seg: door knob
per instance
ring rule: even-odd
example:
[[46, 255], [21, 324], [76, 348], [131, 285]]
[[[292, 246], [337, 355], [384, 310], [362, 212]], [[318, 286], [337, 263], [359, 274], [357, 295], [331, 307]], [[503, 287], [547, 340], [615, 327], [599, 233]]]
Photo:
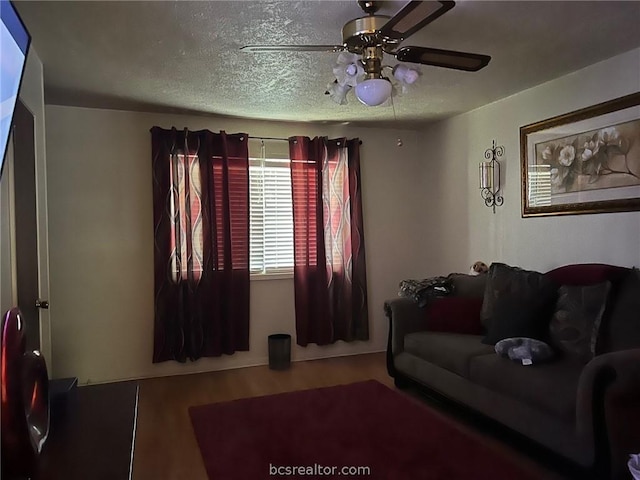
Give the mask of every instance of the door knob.
[[49, 307], [49, 303], [47, 300], [43, 300], [40, 299], [36, 300], [35, 305], [38, 308], [44, 309], [48, 309]]

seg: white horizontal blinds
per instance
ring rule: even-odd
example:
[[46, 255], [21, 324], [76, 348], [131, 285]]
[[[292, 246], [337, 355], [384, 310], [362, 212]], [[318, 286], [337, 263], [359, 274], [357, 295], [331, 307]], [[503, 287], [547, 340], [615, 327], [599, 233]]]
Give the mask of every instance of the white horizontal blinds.
[[250, 272], [261, 273], [264, 268], [264, 184], [263, 166], [261, 160], [251, 158], [249, 164], [250, 217]]
[[551, 182], [552, 174], [550, 165], [530, 165], [528, 169], [529, 195], [529, 206], [533, 207], [551, 205]]
[[273, 271], [293, 268], [293, 227], [290, 172], [288, 160], [282, 161], [272, 161], [266, 160], [264, 168], [264, 269], [267, 273]]
[[250, 158], [249, 173], [250, 177], [250, 268], [252, 273], [277, 273], [290, 272], [293, 267], [293, 224], [290, 171], [288, 158], [264, 158], [269, 156], [269, 150], [262, 145], [260, 158]]

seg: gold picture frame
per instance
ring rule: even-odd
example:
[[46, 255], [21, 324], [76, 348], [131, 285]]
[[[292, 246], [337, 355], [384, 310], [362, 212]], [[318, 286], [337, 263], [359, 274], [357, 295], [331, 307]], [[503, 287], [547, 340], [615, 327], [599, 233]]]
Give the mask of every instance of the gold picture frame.
[[520, 127], [522, 217], [557, 215], [589, 214], [640, 210], [640, 91], [629, 95], [532, 124]]

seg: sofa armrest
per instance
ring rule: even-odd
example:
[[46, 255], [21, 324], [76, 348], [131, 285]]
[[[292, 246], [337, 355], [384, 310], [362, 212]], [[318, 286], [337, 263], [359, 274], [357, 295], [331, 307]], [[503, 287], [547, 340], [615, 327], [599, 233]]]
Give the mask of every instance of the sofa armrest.
[[640, 349], [630, 349], [603, 354], [596, 357], [585, 366], [579, 379], [576, 412], [577, 430], [584, 440], [594, 445], [596, 466], [613, 479], [623, 474], [628, 454], [640, 452], [640, 432], [637, 427], [640, 423]]
[[388, 352], [393, 355], [397, 355], [403, 351], [404, 340], [404, 336], [409, 333], [426, 330], [425, 312], [424, 308], [420, 308], [413, 300], [402, 297], [385, 302], [384, 306], [386, 315], [389, 320], [389, 331]]

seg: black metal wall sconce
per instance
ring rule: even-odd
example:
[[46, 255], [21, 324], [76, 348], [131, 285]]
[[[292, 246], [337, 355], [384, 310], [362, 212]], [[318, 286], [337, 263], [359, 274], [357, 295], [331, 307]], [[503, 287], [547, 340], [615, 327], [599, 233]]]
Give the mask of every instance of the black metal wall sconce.
[[487, 160], [479, 164], [479, 176], [481, 195], [487, 207], [492, 207], [494, 215], [496, 206], [501, 206], [504, 200], [500, 192], [501, 187], [500, 164], [497, 158], [502, 158], [504, 154], [504, 146], [496, 146], [495, 140], [492, 140], [492, 147], [486, 150], [484, 155]]

